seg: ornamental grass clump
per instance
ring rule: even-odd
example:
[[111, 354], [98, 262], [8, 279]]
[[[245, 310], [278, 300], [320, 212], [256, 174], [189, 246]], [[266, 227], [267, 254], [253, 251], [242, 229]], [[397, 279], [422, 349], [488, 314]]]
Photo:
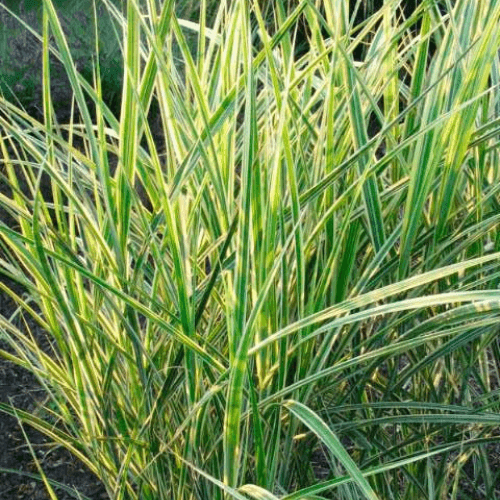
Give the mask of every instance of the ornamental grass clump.
[[[471, 488], [478, 499], [498, 496], [499, 472], [491, 458], [499, 440], [500, 180], [498, 145], [500, 134], [500, 2], [483, 0], [425, 1], [405, 19], [400, 0], [389, 0], [359, 25], [345, 0], [260, 3], [252, 0], [221, 1], [209, 26], [206, 0], [202, 1], [198, 23], [176, 17], [172, 0], [127, 1], [125, 16], [107, 0], [102, 0], [123, 29], [124, 80], [119, 121], [104, 104], [97, 61], [92, 86], [78, 74], [51, 0], [43, 0], [43, 121], [37, 121], [4, 99], [0, 101], [2, 169], [11, 191], [0, 196], [0, 204], [14, 222], [0, 224], [3, 274], [25, 286], [23, 297], [2, 286], [47, 334], [53, 350], [43, 350], [33, 337], [2, 318], [2, 336], [13, 350], [1, 354], [34, 373], [48, 393], [45, 418], [17, 410], [17, 416], [72, 452], [102, 480], [112, 500], [366, 498], [371, 499], [462, 498]], [[74, 95], [72, 121], [58, 124], [51, 103], [49, 52], [64, 64]], [[155, 122], [148, 113], [153, 101], [159, 112]]]

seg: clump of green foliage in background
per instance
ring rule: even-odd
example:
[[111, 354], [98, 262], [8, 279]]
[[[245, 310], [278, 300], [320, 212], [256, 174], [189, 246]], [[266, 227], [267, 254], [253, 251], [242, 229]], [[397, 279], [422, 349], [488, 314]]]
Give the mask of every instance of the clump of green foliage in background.
[[[3, 4], [10, 10], [0, 7], [0, 90], [8, 100], [19, 103], [32, 114], [40, 118], [42, 103], [42, 45], [36, 35], [41, 31], [43, 1], [9, 0]], [[55, 4], [74, 59], [79, 71], [88, 81], [92, 83], [92, 55], [95, 51], [95, 42], [92, 13], [92, 0], [81, 0], [73, 2], [63, 2], [59, 0]], [[123, 71], [123, 61], [120, 45], [121, 35], [118, 24], [114, 23], [107, 9], [101, 4], [98, 9], [98, 23], [97, 28], [100, 46], [99, 59], [104, 90], [107, 104], [114, 109], [119, 108], [118, 95], [120, 91]], [[55, 107], [61, 119], [66, 121], [70, 113], [72, 93], [64, 67], [53, 55], [51, 61], [51, 90]]]
[[[37, 35], [41, 32], [43, 0], [3, 0], [0, 10], [0, 91], [5, 98], [22, 106], [35, 117], [40, 118], [42, 103], [42, 45]], [[99, 62], [103, 99], [115, 115], [119, 116], [121, 92], [123, 81], [122, 25], [102, 2], [97, 2], [97, 34], [99, 41]], [[54, 4], [74, 60], [80, 74], [92, 85], [93, 79], [93, 59], [95, 55], [95, 36], [92, 0], [79, 0], [70, 2], [63, 0], [55, 0]], [[54, 106], [58, 116], [64, 121], [68, 120], [71, 107], [72, 91], [63, 64], [53, 55], [51, 59], [51, 90]], [[198, 1], [178, 2], [175, 9], [178, 16], [190, 20], [197, 20], [199, 13]], [[115, 12], [124, 13], [126, 2], [122, 0], [113, 0], [110, 4]], [[209, 18], [213, 17], [214, 5], [207, 10]]]
[[[0, 222], [3, 273], [25, 286], [26, 298], [2, 287], [50, 336], [53, 352], [44, 352], [28, 333], [2, 318], [2, 334], [15, 352], [2, 355], [35, 373], [50, 397], [49, 420], [1, 406], [69, 450], [102, 479], [112, 500], [260, 498], [289, 500], [311, 498], [375, 499], [464, 498], [472, 487], [476, 498], [495, 498], [499, 473], [489, 456], [498, 444], [500, 347], [499, 343], [500, 167], [497, 151], [500, 134], [500, 3], [486, 0], [424, 1], [409, 17], [403, 16], [401, 0], [390, 0], [358, 25], [344, 0], [276, 2], [270, 7], [251, 0], [220, 1], [209, 24], [207, 0], [201, 2], [198, 21], [177, 17], [172, 0], [127, 1], [123, 16], [104, 0], [114, 20], [123, 27], [124, 71], [119, 121], [105, 104], [97, 60], [92, 85], [78, 72], [53, 2], [45, 0], [42, 21], [43, 57], [43, 118], [39, 121], [4, 99], [0, 101], [2, 166], [13, 193], [0, 195], [0, 204], [15, 220], [13, 227]], [[49, 53], [53, 48], [66, 71], [78, 113], [65, 124], [56, 122], [52, 104]], [[147, 113], [156, 99], [163, 142], [160, 150]], [[306, 49], [296, 50], [297, 30], [307, 35]], [[49, 174], [50, 192], [39, 191], [41, 176]], [[326, 475], [319, 475], [318, 455], [328, 467]]]

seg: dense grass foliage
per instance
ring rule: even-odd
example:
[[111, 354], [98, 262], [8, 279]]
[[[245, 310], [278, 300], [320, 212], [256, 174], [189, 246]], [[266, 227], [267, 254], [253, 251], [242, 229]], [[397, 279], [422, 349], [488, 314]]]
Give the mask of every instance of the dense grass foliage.
[[[0, 202], [15, 223], [0, 223], [3, 273], [26, 286], [26, 296], [14, 296], [22, 311], [46, 330], [53, 349], [49, 353], [5, 318], [1, 319], [2, 335], [16, 352], [1, 354], [36, 374], [49, 395], [44, 418], [17, 411], [17, 417], [41, 430], [77, 456], [104, 481], [111, 499], [389, 499], [498, 498], [499, 470], [491, 459], [499, 441], [500, 171], [498, 144], [500, 133], [500, 2], [483, 0], [425, 1], [407, 17], [399, 0], [389, 0], [359, 25], [345, 0], [281, 2], [221, 1], [209, 25], [209, 1], [202, 0], [198, 22], [175, 17], [173, 0], [127, 2], [125, 16], [103, 0], [123, 28], [124, 77], [120, 121], [104, 106], [97, 63], [92, 86], [78, 73], [51, 0], [43, 0], [44, 120], [37, 121], [3, 99], [0, 103], [2, 168], [12, 193], [0, 195]], [[55, 52], [66, 69], [81, 120], [58, 124], [51, 105], [49, 51]], [[157, 99], [162, 142], [160, 150], [153, 124], [146, 119], [153, 98]], [[43, 176], [50, 178], [49, 188], [39, 189]], [[95, 117], [87, 105], [89, 97], [95, 104]]]

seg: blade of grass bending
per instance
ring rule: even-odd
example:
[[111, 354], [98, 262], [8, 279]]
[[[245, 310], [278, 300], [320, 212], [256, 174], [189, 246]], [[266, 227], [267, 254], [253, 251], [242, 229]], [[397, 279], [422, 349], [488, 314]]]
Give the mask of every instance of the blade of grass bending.
[[409, 105], [411, 110], [405, 121], [405, 127], [403, 135], [403, 138], [411, 136], [416, 128], [415, 123], [417, 119], [417, 109], [413, 107], [413, 102], [419, 98], [422, 94], [424, 81], [427, 68], [427, 62], [430, 40], [431, 39], [427, 36], [431, 28], [431, 18], [429, 13], [426, 11], [422, 17], [422, 22], [420, 30], [420, 35], [422, 42], [418, 45], [412, 77], [410, 91], [410, 100]]
[[[53, 112], [50, 88], [51, 77], [50, 76], [49, 53], [49, 22], [46, 5], [43, 5], [43, 18], [42, 22], [43, 26], [43, 44], [42, 67], [43, 104], [43, 110], [45, 125], [47, 130], [48, 140], [47, 148], [48, 150], [48, 160], [50, 164], [54, 164], [54, 145], [52, 137], [52, 130]], [[60, 211], [57, 209], [56, 214], [58, 219], [58, 223], [61, 224], [60, 216]], [[58, 200], [54, 199], [56, 206]]]
[[139, 103], [136, 93], [139, 86], [140, 74], [140, 43], [141, 27], [137, 10], [133, 0], [127, 0], [127, 24], [124, 28], [124, 37], [125, 53], [121, 111], [120, 116], [118, 165], [116, 174], [118, 187], [115, 201], [117, 209], [117, 227], [120, 247], [115, 250], [117, 259], [120, 266], [120, 275], [127, 281], [129, 269], [127, 254], [128, 236], [130, 222], [131, 198], [130, 191], [135, 182], [135, 176], [138, 142], [138, 122], [139, 116], [138, 109]]
[[239, 488], [239, 491], [245, 493], [249, 495], [257, 500], [279, 500], [278, 498], [267, 490], [263, 488], [256, 485], [250, 484], [246, 484]]
[[106, 145], [105, 120], [105, 107], [102, 95], [102, 84], [99, 57], [100, 54], [96, 5], [94, 1], [95, 45], [95, 50], [96, 58], [94, 72], [94, 83], [97, 100], [96, 101], [96, 130], [100, 156], [99, 161], [96, 165], [97, 176], [100, 182], [103, 191], [104, 207], [99, 203], [97, 209], [99, 218], [104, 220], [102, 226], [104, 229], [102, 232], [106, 242], [113, 248], [119, 248], [118, 232], [116, 226], [117, 217], [116, 210], [116, 206], [114, 202], [114, 190], [111, 184], [111, 174]]
[[153, 49], [150, 54], [144, 71], [139, 94], [141, 103], [146, 115], [147, 115], [148, 106], [151, 100], [154, 86], [155, 78], [158, 69], [157, 64], [157, 58], [155, 52], [156, 48], [164, 46], [165, 39], [169, 32], [171, 19], [174, 12], [174, 0], [166, 0], [162, 5], [162, 9], [159, 19], [157, 20], [155, 33], [157, 37], [157, 44], [152, 44], [151, 47]]
[[52, 0], [43, 0], [44, 11], [49, 19], [53, 34], [56, 41], [63, 64], [80, 111], [82, 115], [86, 130], [88, 139], [91, 147], [93, 161], [97, 162], [99, 158], [98, 147], [93, 131], [93, 126], [91, 116], [83, 94], [82, 87], [68, 44], [67, 40], [59, 20]]
[[[343, 69], [345, 78], [347, 82], [347, 91], [351, 93], [348, 97], [349, 103], [349, 113], [353, 134], [353, 138], [355, 149], [359, 149], [367, 146], [368, 140], [358, 83], [360, 76], [355, 70], [352, 58], [348, 55], [342, 45], [340, 38], [337, 42], [337, 46], [344, 60]], [[375, 252], [379, 251], [385, 241], [384, 226], [376, 178], [373, 174], [366, 178], [363, 188], [363, 194], [369, 225], [369, 229]], [[364, 153], [359, 158], [358, 163], [359, 167], [358, 172], [362, 174], [371, 161], [368, 153]]]
[[235, 278], [234, 316], [231, 326], [232, 331], [228, 332], [230, 368], [230, 375], [227, 404], [224, 426], [224, 483], [231, 487], [236, 487], [239, 469], [240, 439], [240, 421], [243, 402], [243, 392], [244, 380], [246, 375], [247, 353], [251, 340], [251, 331], [245, 331], [245, 323], [247, 308], [249, 279], [251, 279], [250, 266], [250, 246], [252, 198], [252, 181], [254, 164], [256, 160], [257, 146], [256, 101], [255, 74], [252, 62], [252, 49], [250, 19], [250, 13], [245, 0], [239, 4], [241, 10], [243, 28], [244, 52], [243, 58], [244, 70], [246, 75], [245, 92], [245, 115], [243, 128], [244, 140], [244, 152], [241, 176], [242, 177], [240, 209], [241, 217], [238, 230], [237, 259]]
[[284, 406], [308, 427], [312, 431], [316, 434], [323, 444], [325, 444], [329, 450], [340, 462], [368, 500], [379, 500], [378, 497], [371, 487], [369, 483], [343, 446], [338, 438], [319, 416], [310, 409], [301, 403], [292, 400], [285, 402]]

